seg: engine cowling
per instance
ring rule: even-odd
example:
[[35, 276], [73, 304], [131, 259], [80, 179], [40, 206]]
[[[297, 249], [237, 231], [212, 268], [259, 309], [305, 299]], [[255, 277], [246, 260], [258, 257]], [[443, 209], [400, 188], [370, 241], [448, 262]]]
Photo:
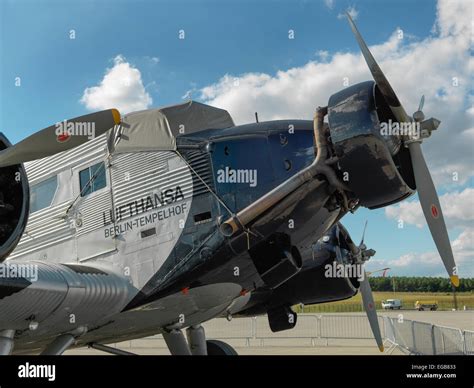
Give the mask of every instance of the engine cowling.
[[328, 121], [331, 140], [334, 148], [334, 152], [339, 158], [339, 164], [340, 172], [348, 179], [344, 179], [351, 190], [359, 200], [361, 205], [372, 209], [382, 207], [402, 200], [414, 193], [416, 187], [408, 149], [402, 146], [399, 134], [384, 133], [381, 129], [381, 123], [396, 123], [396, 120], [374, 81], [368, 81], [354, 85], [336, 93], [331, 96], [328, 103]]
[[[290, 306], [302, 303], [307, 305], [337, 301], [350, 298], [356, 294], [360, 286], [359, 280], [356, 274], [342, 275], [333, 272], [328, 275], [328, 269], [333, 268], [337, 264], [354, 264], [347, 254], [349, 250], [349, 244], [352, 240], [347, 232], [339, 224], [334, 226], [320, 239], [312, 247], [312, 257], [305, 260], [300, 271], [284, 283], [273, 289], [267, 289], [252, 294], [244, 310], [240, 311], [238, 315], [249, 316], [267, 313], [273, 331], [292, 329], [296, 320], [291, 317], [292, 312]], [[336, 245], [340, 247], [343, 257], [341, 262], [338, 258], [335, 249]], [[338, 239], [337, 226], [343, 229]]]
[[[27, 223], [29, 210], [29, 188], [27, 176], [22, 164], [0, 168], [0, 262], [4, 261], [17, 245], [25, 229]], [[5, 149], [11, 146], [11, 142], [0, 132], [0, 151]]]
[[302, 259], [297, 248], [291, 245], [290, 236], [282, 233], [275, 233], [265, 240], [250, 249], [249, 254], [253, 261], [262, 280], [268, 288], [272, 289], [276, 288], [298, 273], [302, 267]]
[[279, 331], [293, 328], [296, 320], [289, 319], [291, 313], [290, 306], [302, 303], [307, 305], [331, 302], [347, 299], [355, 295], [358, 291], [359, 283], [356, 279], [345, 277], [326, 277], [326, 265], [332, 265], [334, 258], [334, 254], [328, 254], [328, 259], [321, 263], [315, 264], [310, 262], [305, 265], [299, 273], [275, 289], [252, 293], [249, 301], [244, 309], [236, 314], [242, 316], [253, 316], [268, 313], [269, 321], [273, 331]]

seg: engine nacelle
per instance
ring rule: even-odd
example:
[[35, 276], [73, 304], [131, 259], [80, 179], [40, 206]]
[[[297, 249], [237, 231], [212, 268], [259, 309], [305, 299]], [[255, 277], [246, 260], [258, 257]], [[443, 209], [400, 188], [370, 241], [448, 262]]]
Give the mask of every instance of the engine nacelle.
[[291, 320], [288, 314], [293, 313], [288, 307], [302, 303], [307, 305], [337, 301], [350, 298], [357, 293], [359, 285], [358, 279], [353, 279], [346, 277], [327, 277], [325, 266], [330, 265], [334, 262], [334, 258], [331, 253], [328, 259], [321, 264], [305, 263], [301, 271], [293, 277], [275, 289], [252, 293], [249, 301], [243, 310], [239, 311], [237, 315], [244, 316], [253, 316], [267, 313], [272, 331], [277, 331], [291, 329], [296, 320]]
[[[4, 261], [17, 245], [23, 233], [27, 223], [29, 210], [29, 190], [28, 179], [22, 164], [0, 168], [0, 262]], [[11, 144], [4, 135], [0, 132], [0, 151], [11, 146]]]
[[290, 237], [282, 233], [277, 233], [248, 250], [250, 255], [260, 276], [267, 287], [272, 289], [277, 287], [298, 273], [302, 266], [302, 259], [297, 248], [291, 245]]
[[[301, 303], [307, 305], [337, 301], [350, 298], [356, 294], [360, 286], [358, 274], [345, 274], [341, 276], [333, 271], [328, 275], [329, 268], [333, 269], [335, 264], [353, 264], [351, 257], [346, 254], [350, 251], [349, 244], [353, 241], [342, 225], [337, 224], [330, 229], [317, 243], [312, 246], [311, 258], [305, 260], [301, 269], [297, 274], [276, 288], [264, 290], [252, 294], [249, 301], [239, 315], [251, 316], [268, 313], [270, 326], [274, 325], [275, 331], [290, 329], [294, 321], [288, 314], [294, 314], [289, 307]], [[341, 249], [342, 261], [336, 256], [336, 245]], [[337, 227], [341, 229], [338, 239]]]
[[400, 136], [396, 134], [382, 133], [381, 128], [381, 123], [396, 123], [396, 119], [374, 81], [367, 81], [347, 88], [331, 96], [328, 103], [328, 121], [330, 134], [335, 153], [339, 158], [339, 166], [342, 173], [348, 173], [348, 179], [346, 183], [360, 201], [361, 205], [371, 209], [385, 206], [402, 200], [414, 193], [416, 187], [408, 149], [402, 146]]
[[272, 295], [272, 304], [278, 304], [280, 300], [285, 300], [287, 305], [292, 305], [300, 303], [308, 305], [313, 304], [324, 303], [346, 299], [356, 295], [359, 284], [356, 279], [344, 277], [326, 277], [326, 265], [331, 265], [335, 260], [331, 258], [321, 266], [308, 267], [303, 269], [298, 275], [276, 289]]

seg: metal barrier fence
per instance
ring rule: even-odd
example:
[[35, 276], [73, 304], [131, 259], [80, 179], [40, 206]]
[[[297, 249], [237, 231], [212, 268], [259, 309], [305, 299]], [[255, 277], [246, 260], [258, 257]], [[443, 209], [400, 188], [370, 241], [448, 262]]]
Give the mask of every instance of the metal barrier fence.
[[474, 355], [474, 331], [470, 331], [466, 330], [464, 332], [464, 343], [465, 345], [464, 350], [464, 354], [469, 355]]
[[[250, 318], [238, 318], [228, 321], [224, 318], [219, 318], [203, 323], [208, 339], [233, 340], [239, 340], [247, 346], [255, 345], [265, 346], [265, 341], [274, 340], [293, 340], [305, 339], [314, 347], [319, 340], [326, 340], [326, 346], [329, 339], [354, 339], [375, 341], [367, 319], [365, 315], [327, 314], [322, 315], [310, 314], [299, 314], [295, 329], [275, 333], [271, 332], [266, 315]], [[415, 354], [461, 354], [474, 355], [474, 331], [455, 329], [412, 320], [379, 316], [379, 325], [389, 354], [397, 348], [406, 353]], [[135, 342], [139, 341], [144, 347], [166, 347], [161, 334], [146, 339], [131, 341]], [[294, 346], [295, 341], [280, 341], [277, 346]], [[374, 347], [376, 342], [370, 342]]]
[[474, 355], [474, 332], [470, 331], [436, 325], [428, 323], [404, 319], [393, 318], [384, 316], [385, 339], [393, 348], [397, 347], [411, 354], [438, 355]]
[[[337, 314], [328, 315], [299, 314], [295, 329], [273, 333], [269, 326], [267, 316], [262, 316], [250, 318], [236, 318], [229, 322], [221, 318], [210, 321], [203, 324], [205, 328], [207, 337], [215, 339], [244, 339], [247, 345], [254, 339], [263, 346], [265, 340], [282, 339], [309, 339], [314, 347], [317, 339], [374, 339], [367, 319], [365, 315], [346, 315], [342, 316]], [[384, 320], [379, 316], [379, 322], [383, 336]]]

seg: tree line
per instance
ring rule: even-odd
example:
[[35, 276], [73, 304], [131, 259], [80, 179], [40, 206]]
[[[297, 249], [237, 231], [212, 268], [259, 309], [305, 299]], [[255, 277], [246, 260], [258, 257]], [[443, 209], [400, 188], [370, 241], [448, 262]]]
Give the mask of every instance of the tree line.
[[[369, 280], [371, 287], [373, 291], [386, 291], [407, 292], [452, 292], [452, 286], [450, 281], [448, 278], [434, 277], [370, 277]], [[474, 278], [460, 278], [460, 284], [456, 291], [461, 292], [470, 292], [474, 291]]]

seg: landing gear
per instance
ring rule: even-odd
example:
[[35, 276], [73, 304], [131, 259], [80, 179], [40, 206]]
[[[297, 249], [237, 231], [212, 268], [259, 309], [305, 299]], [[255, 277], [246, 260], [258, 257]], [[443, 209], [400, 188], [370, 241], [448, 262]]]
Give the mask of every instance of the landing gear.
[[211, 356], [237, 356], [238, 354], [234, 348], [228, 344], [222, 341], [216, 340], [208, 340], [206, 341], [207, 345], [207, 354]]
[[74, 342], [75, 341], [75, 337], [71, 334], [64, 334], [59, 336], [52, 342], [46, 348], [41, 354], [42, 355], [62, 355], [64, 351], [68, 349]]
[[205, 334], [204, 328], [199, 325], [197, 326], [193, 326], [189, 327], [186, 331], [190, 350], [192, 355], [206, 355], [208, 354], [207, 350]]
[[83, 335], [87, 332], [87, 327], [84, 326], [80, 326], [68, 333], [61, 334], [52, 341], [43, 351], [40, 355], [62, 355], [69, 347], [75, 343], [77, 338]]
[[198, 325], [189, 327], [186, 331], [187, 341], [183, 333], [180, 329], [172, 329], [164, 332], [163, 336], [170, 352], [173, 355], [237, 355], [237, 353], [231, 346], [224, 342], [217, 340], [206, 340], [204, 328], [200, 325]]
[[14, 340], [15, 330], [4, 330], [0, 332], [0, 355], [10, 355], [12, 352], [14, 345]]
[[168, 332], [164, 332], [163, 335], [165, 341], [172, 356], [173, 355], [191, 355], [191, 351], [181, 330], [177, 329], [173, 329]]

